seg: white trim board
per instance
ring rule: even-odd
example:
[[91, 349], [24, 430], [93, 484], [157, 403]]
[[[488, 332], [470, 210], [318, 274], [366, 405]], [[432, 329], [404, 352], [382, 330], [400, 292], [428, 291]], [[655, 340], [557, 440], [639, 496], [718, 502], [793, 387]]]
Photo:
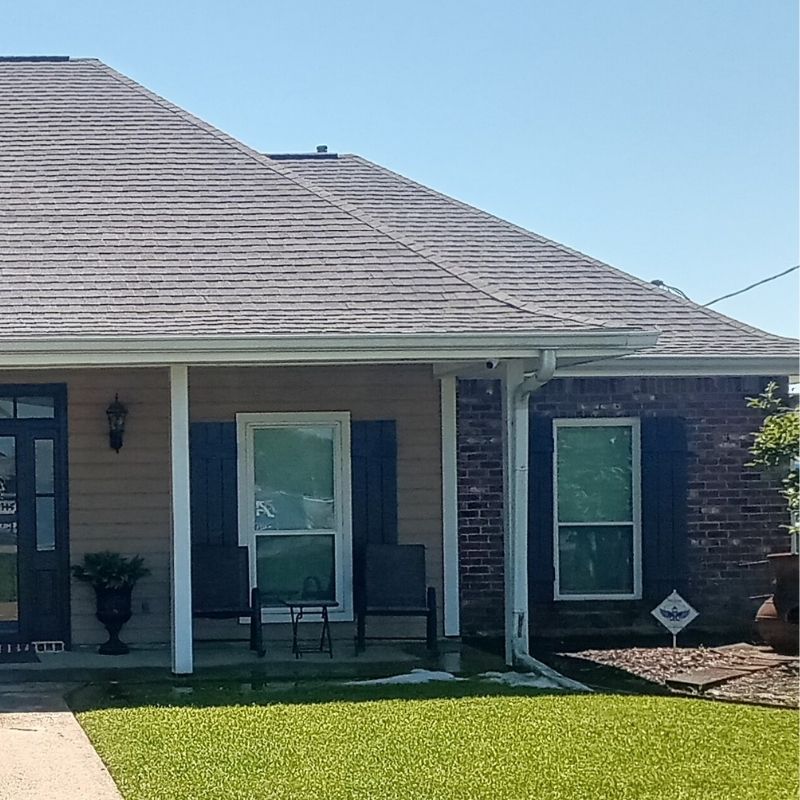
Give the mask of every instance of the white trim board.
[[172, 364], [208, 365], [213, 364], [392, 363], [531, 357], [536, 357], [541, 348], [553, 348], [576, 357], [608, 357], [654, 345], [659, 334], [651, 332], [603, 330], [565, 333], [532, 331], [522, 333], [373, 335], [239, 338], [233, 337], [155, 338], [125, 336], [18, 340], [0, 343], [0, 368], [32, 368], [82, 366], [166, 366]]
[[790, 376], [800, 374], [800, 360], [796, 356], [666, 356], [628, 355], [620, 358], [599, 360], [588, 363], [571, 365], [560, 360], [556, 377], [699, 377], [720, 376]]

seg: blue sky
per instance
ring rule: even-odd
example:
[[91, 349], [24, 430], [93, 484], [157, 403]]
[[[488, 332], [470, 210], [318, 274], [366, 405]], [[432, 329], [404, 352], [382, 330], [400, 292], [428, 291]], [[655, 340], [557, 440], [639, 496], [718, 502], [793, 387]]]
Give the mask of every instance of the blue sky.
[[[661, 278], [702, 303], [798, 263], [798, 10], [794, 0], [534, 0], [527, 2], [315, 2], [194, 2], [138, 0], [134, 3], [29, 0], [1, 3], [0, 52], [7, 54], [60, 54], [97, 57], [251, 145], [269, 152], [309, 150], [321, 142], [338, 152], [356, 152], [429, 185], [648, 279]], [[777, 334], [798, 335], [798, 282], [797, 273], [714, 307]]]

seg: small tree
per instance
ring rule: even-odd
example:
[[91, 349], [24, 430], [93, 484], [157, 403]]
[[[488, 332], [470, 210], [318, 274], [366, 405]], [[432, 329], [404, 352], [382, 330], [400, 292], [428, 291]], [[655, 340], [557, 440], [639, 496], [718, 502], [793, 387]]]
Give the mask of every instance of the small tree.
[[753, 459], [748, 466], [786, 470], [782, 482], [783, 488], [780, 492], [786, 500], [790, 514], [789, 532], [795, 536], [800, 532], [800, 474], [798, 470], [800, 454], [800, 415], [796, 404], [790, 405], [778, 396], [778, 384], [771, 381], [759, 396], [748, 399], [748, 406], [761, 409], [767, 413], [759, 429], [755, 432], [753, 445], [750, 449]]

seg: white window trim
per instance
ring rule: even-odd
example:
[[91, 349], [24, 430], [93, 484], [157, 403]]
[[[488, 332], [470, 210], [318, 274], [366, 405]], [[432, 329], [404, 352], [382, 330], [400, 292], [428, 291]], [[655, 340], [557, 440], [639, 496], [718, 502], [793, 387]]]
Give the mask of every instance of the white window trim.
[[[618, 418], [561, 418], [553, 420], [553, 533], [554, 583], [554, 601], [615, 600], [637, 600], [642, 598], [642, 556], [641, 493], [641, 441], [640, 418], [620, 417]], [[602, 427], [604, 426], [614, 427], [621, 426], [630, 426], [632, 430], [631, 442], [632, 452], [632, 513], [633, 535], [633, 592], [628, 594], [609, 593], [587, 594], [561, 594], [560, 589], [558, 497], [557, 459], [558, 455], [558, 432], [560, 428], [575, 427]], [[623, 522], [603, 522], [602, 525], [631, 524], [630, 519]], [[594, 525], [598, 523], [574, 523], [575, 526], [586, 525]]]
[[[298, 412], [293, 413], [241, 413], [236, 415], [238, 462], [238, 501], [239, 545], [248, 547], [250, 587], [256, 586], [256, 535], [252, 521], [252, 510], [255, 504], [254, 485], [253, 430], [267, 427], [297, 427], [311, 425], [333, 425], [339, 432], [334, 438], [334, 492], [337, 528], [341, 533], [335, 536], [335, 571], [338, 607], [329, 610], [330, 621], [350, 622], [353, 618], [351, 453], [350, 412]], [[288, 609], [266, 609], [262, 609], [262, 621], [270, 623], [285, 623], [291, 620]]]

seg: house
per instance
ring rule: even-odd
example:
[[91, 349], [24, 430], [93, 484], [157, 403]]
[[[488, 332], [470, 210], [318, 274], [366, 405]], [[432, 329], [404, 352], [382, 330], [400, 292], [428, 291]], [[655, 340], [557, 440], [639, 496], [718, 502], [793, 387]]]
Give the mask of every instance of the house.
[[[367, 541], [424, 544], [428, 582], [439, 591], [441, 637], [501, 635], [510, 661], [525, 654], [535, 637], [576, 632], [641, 630], [653, 605], [676, 586], [695, 604], [708, 628], [742, 628], [758, 585], [739, 564], [782, 548], [785, 513], [773, 478], [746, 468], [748, 437], [758, 420], [744, 399], [797, 370], [797, 342], [766, 333], [670, 294], [597, 261], [442, 195], [354, 155], [258, 153], [94, 59], [11, 58], [0, 61], [0, 541], [0, 641], [62, 641], [74, 646], [101, 640], [89, 591], [70, 580], [68, 567], [88, 552], [109, 549], [144, 556], [153, 573], [137, 587], [135, 613], [125, 632], [132, 642], [170, 642], [175, 673], [192, 672], [193, 641], [238, 624], [192, 620], [192, 551], [199, 541], [240, 552], [250, 581], [274, 596], [313, 588], [340, 603], [330, 614], [335, 630], [351, 630], [355, 552]], [[128, 411], [121, 449], [110, 448], [106, 409], [116, 396]], [[265, 620], [286, 621], [283, 608], [267, 607]], [[390, 633], [398, 623], [386, 619], [375, 628]]]

